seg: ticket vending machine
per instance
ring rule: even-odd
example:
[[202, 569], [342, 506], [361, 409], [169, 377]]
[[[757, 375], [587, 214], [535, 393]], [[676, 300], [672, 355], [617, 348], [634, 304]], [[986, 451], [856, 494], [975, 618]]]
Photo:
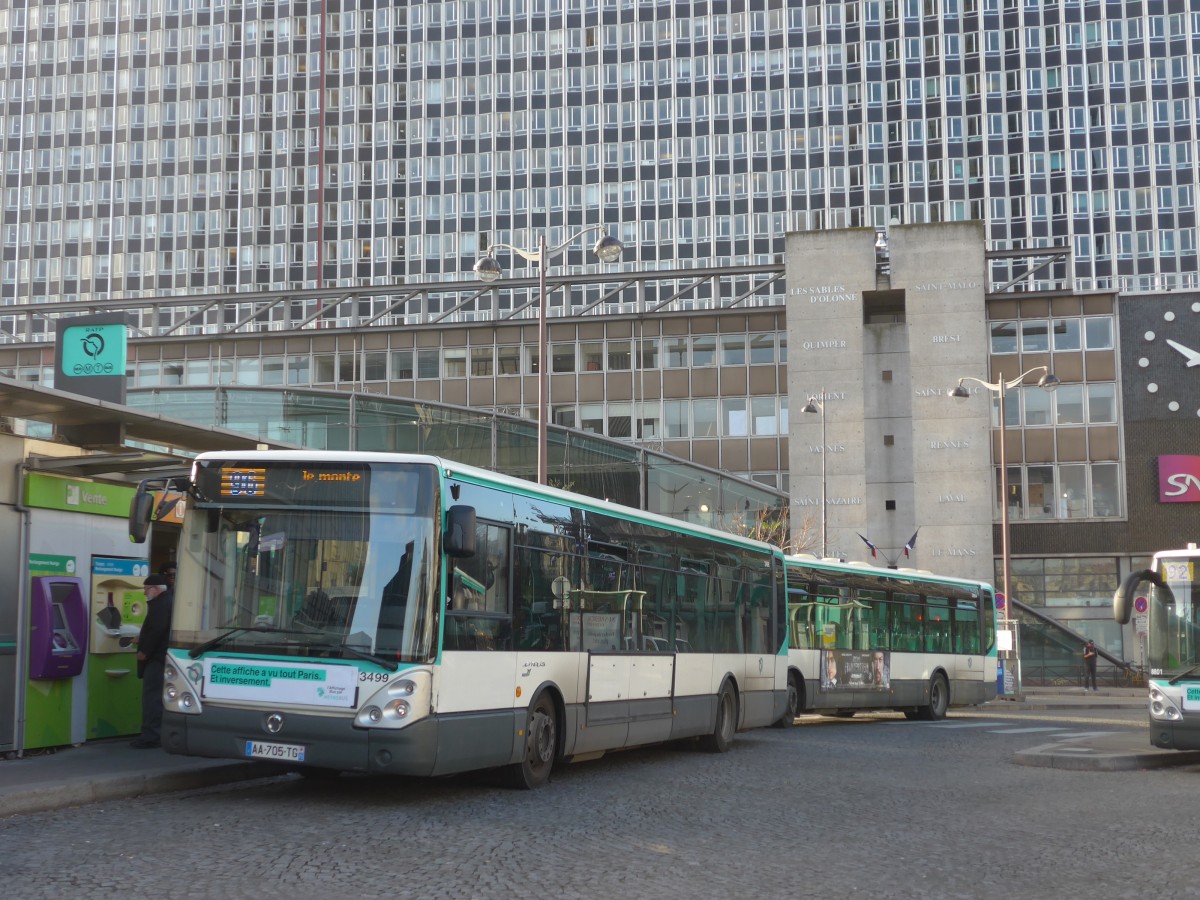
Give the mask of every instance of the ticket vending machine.
[[30, 662], [29, 677], [33, 679], [50, 679], [69, 678], [79, 675], [83, 670], [87, 649], [87, 604], [84, 597], [81, 578], [68, 576], [37, 576], [32, 579], [31, 589], [30, 634]]

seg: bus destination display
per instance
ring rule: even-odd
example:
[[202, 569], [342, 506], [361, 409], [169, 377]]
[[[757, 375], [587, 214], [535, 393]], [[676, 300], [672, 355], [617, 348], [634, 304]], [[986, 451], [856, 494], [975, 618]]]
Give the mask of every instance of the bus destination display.
[[358, 463], [273, 461], [265, 465], [255, 460], [233, 460], [225, 459], [197, 467], [196, 492], [198, 502], [219, 502], [225, 504], [301, 505], [311, 507], [359, 509], [385, 508], [394, 512], [411, 511], [421, 495], [421, 485], [433, 476], [432, 468], [380, 463]]
[[265, 495], [266, 485], [266, 468], [256, 468], [226, 467], [221, 469], [220, 488], [220, 496], [225, 497], [261, 497]]

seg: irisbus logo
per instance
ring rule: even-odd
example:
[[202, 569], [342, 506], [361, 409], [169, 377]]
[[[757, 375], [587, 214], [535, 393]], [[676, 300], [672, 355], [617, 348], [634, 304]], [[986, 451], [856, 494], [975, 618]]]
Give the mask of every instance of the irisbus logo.
[[1200, 456], [1170, 455], [1159, 457], [1159, 501], [1165, 503], [1200, 503]]

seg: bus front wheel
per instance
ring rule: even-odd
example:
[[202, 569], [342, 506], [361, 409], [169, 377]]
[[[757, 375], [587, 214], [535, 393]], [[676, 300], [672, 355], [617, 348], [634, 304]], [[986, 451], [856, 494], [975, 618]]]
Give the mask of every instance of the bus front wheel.
[[720, 753], [728, 751], [733, 743], [737, 720], [737, 700], [733, 689], [727, 681], [722, 687], [717, 699], [716, 723], [712, 734], [703, 736], [701, 740], [701, 748], [709, 752]]
[[524, 741], [524, 750], [521, 762], [509, 766], [509, 780], [512, 786], [519, 789], [530, 790], [540, 787], [548, 781], [557, 753], [557, 714], [553, 700], [548, 693], [542, 693], [528, 710]]
[[945, 718], [949, 703], [949, 690], [945, 678], [940, 674], [936, 674], [931, 680], [929, 686], [929, 705], [921, 706], [918, 711], [920, 718], [927, 721], [938, 721]]

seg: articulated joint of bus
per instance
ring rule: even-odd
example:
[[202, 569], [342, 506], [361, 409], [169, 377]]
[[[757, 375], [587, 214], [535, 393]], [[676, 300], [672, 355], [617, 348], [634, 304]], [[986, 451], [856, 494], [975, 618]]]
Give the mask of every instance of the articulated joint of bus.
[[199, 698], [203, 670], [199, 663], [183, 664], [169, 654], [164, 669], [163, 702], [165, 711], [190, 715], [198, 715], [203, 711]]
[[1180, 710], [1172, 700], [1156, 685], [1151, 683], [1149, 694], [1149, 701], [1151, 718], [1157, 720], [1177, 722], [1182, 720], [1183, 716]]
[[363, 728], [401, 729], [414, 722], [427, 718], [431, 713], [432, 672], [424, 669], [412, 669], [404, 672], [401, 677], [392, 679], [365, 702], [355, 717], [355, 726]]

